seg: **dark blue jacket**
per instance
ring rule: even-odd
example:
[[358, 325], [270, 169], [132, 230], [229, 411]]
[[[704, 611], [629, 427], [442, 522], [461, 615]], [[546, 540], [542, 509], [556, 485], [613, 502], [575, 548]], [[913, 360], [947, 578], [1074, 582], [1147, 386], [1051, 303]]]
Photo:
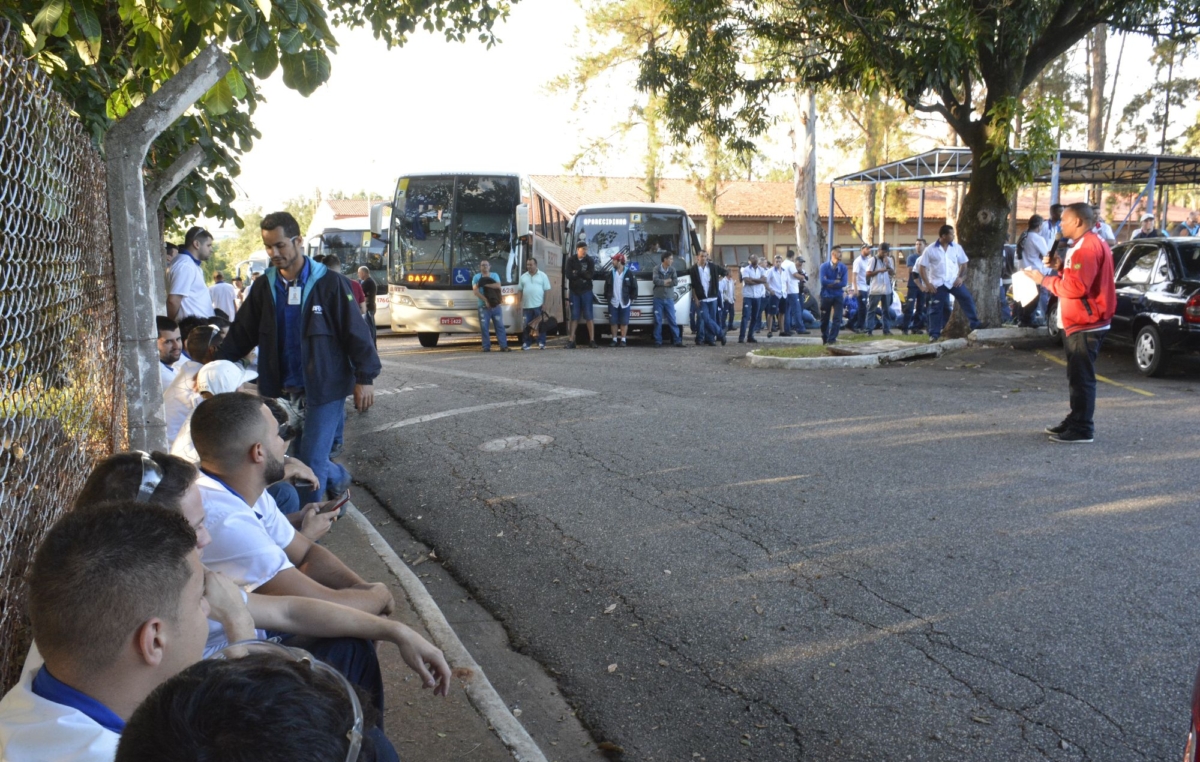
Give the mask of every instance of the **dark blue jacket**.
[[821, 266], [819, 272], [821, 284], [821, 297], [828, 298], [843, 296], [847, 283], [848, 272], [846, 266], [839, 262], [834, 269], [827, 260]]
[[[310, 273], [301, 296], [303, 338], [301, 347], [307, 405], [320, 405], [350, 396], [356, 384], [371, 384], [381, 371], [381, 364], [366, 322], [362, 317], [347, 279], [343, 275], [329, 270], [322, 264], [309, 260]], [[218, 352], [218, 359], [238, 361], [258, 346], [258, 386], [261, 396], [281, 397], [283, 368], [280, 359], [276, 328], [275, 285], [279, 271], [273, 266], [254, 282]]]
[[[621, 293], [621, 302], [629, 301], [631, 305], [638, 296], [638, 288], [636, 278], [633, 271], [626, 265], [622, 276]], [[615, 291], [614, 282], [616, 275], [616, 269], [614, 268], [605, 274], [604, 299], [606, 305], [611, 305]]]

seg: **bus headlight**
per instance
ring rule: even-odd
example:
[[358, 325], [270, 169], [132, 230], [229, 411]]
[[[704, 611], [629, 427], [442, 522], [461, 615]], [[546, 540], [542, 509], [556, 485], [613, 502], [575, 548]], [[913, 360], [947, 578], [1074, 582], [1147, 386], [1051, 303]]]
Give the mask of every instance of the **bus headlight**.
[[415, 303], [412, 298], [405, 294], [396, 294], [395, 297], [396, 301], [400, 306], [411, 307], [415, 307]]
[[515, 295], [510, 294], [503, 297], [503, 303], [506, 305], [512, 305], [516, 303], [516, 299]]

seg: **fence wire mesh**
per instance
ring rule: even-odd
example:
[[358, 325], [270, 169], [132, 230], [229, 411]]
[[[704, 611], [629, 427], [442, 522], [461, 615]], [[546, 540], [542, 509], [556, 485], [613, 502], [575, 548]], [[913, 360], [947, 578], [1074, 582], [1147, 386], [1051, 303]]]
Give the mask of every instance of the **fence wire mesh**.
[[122, 446], [125, 414], [120, 372], [115, 292], [103, 162], [67, 104], [51, 90], [50, 81], [36, 65], [24, 58], [20, 38], [0, 21], [0, 679], [5, 690], [16, 681], [30, 640], [25, 603], [25, 579], [33, 554], [47, 530], [69, 506], [95, 460]]

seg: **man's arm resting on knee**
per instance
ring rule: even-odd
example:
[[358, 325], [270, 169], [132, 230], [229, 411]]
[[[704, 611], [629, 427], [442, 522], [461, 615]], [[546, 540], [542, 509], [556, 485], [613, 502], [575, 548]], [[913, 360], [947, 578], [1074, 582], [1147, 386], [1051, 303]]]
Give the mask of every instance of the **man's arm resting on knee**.
[[338, 604], [371, 614], [388, 614], [393, 610], [394, 602], [390, 592], [385, 584], [361, 582], [350, 586], [338, 588], [331, 588], [311, 578], [298, 568], [289, 568], [279, 572], [270, 580], [259, 586], [256, 591], [265, 595], [305, 597]]
[[247, 605], [258, 628], [316, 637], [350, 637], [373, 641], [382, 640], [397, 645], [405, 661], [422, 679], [424, 687], [437, 687], [436, 694], [445, 695], [450, 683], [451, 671], [440, 650], [428, 643], [425, 639], [402, 623], [369, 614], [349, 607], [311, 598], [250, 594]]

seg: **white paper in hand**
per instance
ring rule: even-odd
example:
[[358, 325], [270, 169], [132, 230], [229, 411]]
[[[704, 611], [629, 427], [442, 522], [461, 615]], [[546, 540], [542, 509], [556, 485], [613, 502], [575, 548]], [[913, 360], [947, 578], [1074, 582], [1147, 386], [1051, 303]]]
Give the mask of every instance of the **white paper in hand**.
[[1023, 271], [1018, 271], [1013, 274], [1012, 281], [1012, 292], [1014, 300], [1024, 306], [1028, 306], [1039, 298], [1039, 293], [1038, 285]]

